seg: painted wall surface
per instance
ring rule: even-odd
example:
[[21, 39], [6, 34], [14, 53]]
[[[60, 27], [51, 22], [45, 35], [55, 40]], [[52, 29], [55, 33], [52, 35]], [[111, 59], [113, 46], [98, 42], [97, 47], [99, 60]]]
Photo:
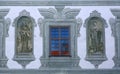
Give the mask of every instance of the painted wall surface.
[[[77, 43], [78, 49], [77, 47], [78, 51], [78, 54], [81, 59], [79, 64], [81, 67], [87, 69], [85, 68], [89, 68], [91, 69], [95, 67], [89, 62], [84, 60], [86, 55], [86, 28], [83, 27], [84, 22], [86, 18], [88, 18], [91, 12], [95, 10], [97, 10], [106, 21], [108, 25], [108, 28], [105, 29], [105, 33], [106, 45], [105, 44], [106, 48], [106, 53], [108, 60], [102, 63], [99, 67], [100, 68], [112, 68], [114, 65], [114, 63], [112, 59], [114, 57], [115, 53], [114, 39], [111, 34], [111, 30], [109, 22], [108, 22], [111, 17], [113, 17], [114, 19], [114, 17], [111, 12], [110, 9], [111, 8], [120, 8], [120, 6], [75, 6], [77, 7], [73, 6], [66, 6], [66, 8], [70, 7], [71, 8], [76, 8], [81, 9], [81, 10], [79, 14], [76, 18], [82, 18], [83, 22], [80, 32], [81, 36], [80, 36], [77, 41], [78, 45]], [[42, 7], [34, 6], [35, 7], [31, 6], [27, 7], [23, 6], [1, 6], [0, 9], [5, 8], [10, 8], [10, 10], [8, 14], [5, 18], [10, 18], [12, 22], [10, 26], [9, 33], [9, 37], [6, 38], [6, 55], [8, 58], [9, 59], [7, 64], [10, 69], [20, 69], [22, 68], [20, 64], [19, 64], [15, 61], [12, 60], [13, 56], [14, 56], [15, 42], [15, 27], [12, 26], [12, 24], [14, 20], [19, 14], [19, 12], [20, 12], [25, 9], [26, 10], [31, 13], [29, 14], [35, 19], [36, 23], [37, 23], [38, 18], [42, 17], [43, 18], [39, 13], [37, 9], [40, 8], [55, 8], [52, 6], [40, 6]], [[35, 27], [34, 32], [34, 53], [36, 60], [31, 62], [28, 66], [27, 64], [27, 68], [32, 69], [37, 69], [39, 68], [41, 64], [39, 59], [42, 54], [43, 49], [44, 50], [42, 46], [42, 37], [40, 37], [40, 32], [38, 24], [37, 25], [37, 27]]]

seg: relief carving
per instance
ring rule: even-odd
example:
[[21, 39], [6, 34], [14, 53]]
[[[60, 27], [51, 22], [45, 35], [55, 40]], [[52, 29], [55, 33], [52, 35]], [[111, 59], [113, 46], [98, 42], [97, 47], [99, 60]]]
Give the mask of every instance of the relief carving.
[[6, 37], [10, 36], [9, 35], [9, 33], [8, 33], [11, 22], [11, 20], [12, 19], [8, 18], [6, 20], [5, 18], [6, 30]]
[[30, 18], [25, 16], [23, 16], [18, 20], [17, 27], [17, 41], [16, 39], [17, 47], [17, 52], [20, 53], [28, 53], [32, 52], [33, 48], [32, 43], [32, 38], [33, 40], [32, 35], [33, 37], [32, 32], [33, 34], [32, 29], [32, 24], [33, 24]]
[[99, 53], [103, 53], [104, 46], [103, 45], [103, 24], [101, 20], [97, 18], [93, 18], [89, 21], [88, 32], [88, 47], [89, 51], [87, 51], [91, 54]]

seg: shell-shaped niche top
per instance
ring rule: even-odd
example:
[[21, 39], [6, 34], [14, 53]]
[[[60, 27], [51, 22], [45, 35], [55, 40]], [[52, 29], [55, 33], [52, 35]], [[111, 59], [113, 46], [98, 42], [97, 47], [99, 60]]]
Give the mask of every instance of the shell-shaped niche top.
[[29, 12], [25, 10], [24, 10], [18, 14], [20, 15], [18, 16], [30, 16], [30, 12]]
[[34, 18], [30, 16], [30, 12], [29, 12], [25, 10], [24, 10], [20, 12], [18, 17], [16, 17], [13, 23], [13, 27], [14, 26], [16, 25], [18, 20], [23, 16], [25, 16], [31, 19], [34, 26], [36, 26], [36, 24]]
[[93, 10], [95, 11], [92, 11], [92, 13], [90, 13], [91, 18], [92, 17], [96, 17], [94, 16], [99, 17], [101, 17], [101, 15], [97, 10]]
[[93, 17], [98, 18], [103, 22], [104, 27], [107, 28], [108, 26], [104, 18], [102, 18], [100, 13], [98, 11], [94, 10], [94, 12], [93, 10], [91, 14], [90, 12], [90, 16], [85, 20], [84, 26], [85, 28], [88, 24], [89, 20], [91, 20], [91, 18], [95, 18]]

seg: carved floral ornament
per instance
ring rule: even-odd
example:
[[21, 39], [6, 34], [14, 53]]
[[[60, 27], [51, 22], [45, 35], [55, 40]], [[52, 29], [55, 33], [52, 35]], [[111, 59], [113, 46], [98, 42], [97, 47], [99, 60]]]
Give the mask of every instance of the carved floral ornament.
[[66, 8], [62, 10], [59, 11], [59, 9], [50, 8], [48, 9], [38, 9], [41, 15], [44, 16], [45, 19], [75, 19], [75, 18], [78, 14], [80, 11], [80, 9], [74, 9]]

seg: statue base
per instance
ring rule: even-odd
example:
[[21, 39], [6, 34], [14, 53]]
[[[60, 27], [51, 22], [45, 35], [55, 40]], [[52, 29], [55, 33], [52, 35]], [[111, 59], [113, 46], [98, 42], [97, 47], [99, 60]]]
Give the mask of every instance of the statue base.
[[87, 56], [86, 59], [87, 61], [91, 62], [91, 65], [92, 63], [95, 67], [96, 68], [100, 67], [99, 66], [102, 62], [107, 60], [106, 56], [101, 55], [103, 56], [95, 55], [93, 56]]
[[45, 58], [41, 57], [40, 59], [41, 63], [42, 64], [40, 68], [80, 68], [79, 63], [80, 58], [78, 57], [72, 58], [74, 57], [55, 57]]
[[24, 56], [20, 55], [22, 56], [15, 56], [13, 59], [13, 60], [18, 62], [18, 63], [22, 65], [23, 68], [25, 68], [27, 64], [31, 63], [30, 62], [35, 60], [35, 57], [33, 56]]

